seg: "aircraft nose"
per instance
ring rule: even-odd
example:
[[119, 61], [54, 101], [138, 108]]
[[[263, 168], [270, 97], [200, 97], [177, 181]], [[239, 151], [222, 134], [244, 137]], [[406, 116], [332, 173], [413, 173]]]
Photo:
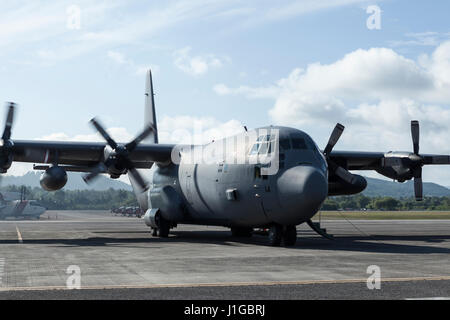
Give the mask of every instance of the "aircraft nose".
[[286, 170], [281, 176], [278, 181], [278, 192], [280, 203], [283, 209], [277, 216], [277, 223], [285, 225], [296, 225], [304, 222], [311, 218], [316, 213], [327, 196], [328, 192], [328, 183], [324, 174], [319, 170], [312, 166], [298, 166]]

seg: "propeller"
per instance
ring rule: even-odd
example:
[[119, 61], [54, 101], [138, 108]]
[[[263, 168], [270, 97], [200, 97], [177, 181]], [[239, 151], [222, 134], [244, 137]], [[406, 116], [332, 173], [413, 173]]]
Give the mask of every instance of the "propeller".
[[11, 138], [11, 134], [14, 117], [14, 113], [16, 104], [12, 102], [9, 102], [8, 105], [5, 125], [4, 129], [1, 140], [2, 139], [0, 147], [0, 173], [6, 173], [10, 167], [12, 162], [12, 151], [14, 144]]
[[394, 170], [393, 174], [387, 174], [387, 176], [391, 177], [401, 182], [411, 179], [414, 179], [414, 192], [416, 201], [423, 201], [423, 195], [422, 168], [425, 165], [435, 165], [450, 164], [450, 156], [446, 155], [433, 155], [419, 154], [420, 146], [420, 130], [419, 121], [413, 120], [411, 123], [411, 134], [413, 145], [413, 153], [395, 152], [391, 152], [387, 153], [382, 161], [384, 166]]
[[422, 172], [423, 160], [419, 153], [419, 146], [420, 130], [419, 123], [416, 119], [411, 122], [411, 132], [413, 144], [413, 154], [409, 158], [417, 164], [413, 165], [412, 172], [414, 179], [414, 190], [416, 201], [423, 201], [423, 193]]
[[332, 150], [338, 141], [343, 132], [345, 128], [341, 123], [337, 123], [335, 127], [332, 132], [328, 142], [323, 152], [323, 153], [327, 160], [330, 171], [348, 183], [352, 184], [355, 180], [355, 176], [347, 170], [340, 166], [336, 163], [330, 158], [330, 154]]
[[154, 128], [150, 126], [146, 127], [135, 139], [125, 145], [116, 143], [97, 119], [94, 118], [89, 122], [93, 125], [106, 141], [112, 150], [108, 154], [106, 160], [93, 167], [90, 173], [84, 176], [83, 178], [86, 183], [89, 183], [95, 179], [100, 173], [109, 173], [111, 177], [116, 178], [123, 174], [129, 172], [141, 189], [145, 190], [148, 188], [147, 183], [137, 170], [134, 164], [129, 157], [142, 140], [144, 140], [150, 133], [154, 131]]

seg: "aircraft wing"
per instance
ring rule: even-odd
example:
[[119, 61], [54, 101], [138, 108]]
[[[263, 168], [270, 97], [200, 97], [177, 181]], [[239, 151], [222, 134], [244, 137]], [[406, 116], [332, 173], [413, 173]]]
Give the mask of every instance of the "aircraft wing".
[[381, 162], [384, 157], [384, 153], [376, 152], [365, 152], [343, 151], [332, 151], [330, 154], [330, 158], [335, 162], [345, 168], [349, 170], [375, 170], [381, 167]]
[[[56, 163], [67, 166], [69, 172], [72, 165], [74, 169], [81, 169], [71, 171], [84, 171], [89, 172], [92, 167], [104, 160], [104, 151], [107, 144], [98, 142], [71, 142], [49, 141], [21, 140], [14, 140], [13, 153], [13, 161], [45, 164], [49, 164]], [[166, 144], [140, 144], [129, 154], [129, 158], [133, 163], [136, 168], [150, 168], [153, 162], [165, 162], [170, 161], [171, 153], [174, 145]]]
[[383, 170], [384, 168], [402, 166], [408, 167], [416, 161], [420, 161], [420, 165], [441, 165], [450, 164], [450, 155], [420, 154], [418, 158], [414, 153], [404, 152], [389, 152], [385, 153], [379, 152], [340, 151], [332, 151], [329, 156], [331, 160], [349, 170]]
[[347, 170], [374, 170], [380, 174], [400, 182], [408, 180], [414, 179], [414, 187], [416, 199], [421, 200], [423, 195], [422, 172], [423, 165], [450, 165], [450, 155], [419, 154], [419, 139], [420, 135], [419, 122], [416, 120], [411, 120], [411, 132], [413, 152], [404, 152], [392, 151], [384, 153], [379, 152], [339, 151], [332, 151], [344, 130], [344, 126], [338, 123], [333, 130], [326, 147], [322, 152], [327, 160], [329, 172], [329, 181], [344, 181], [349, 186], [355, 186], [365, 188], [366, 183], [363, 177], [352, 174]]

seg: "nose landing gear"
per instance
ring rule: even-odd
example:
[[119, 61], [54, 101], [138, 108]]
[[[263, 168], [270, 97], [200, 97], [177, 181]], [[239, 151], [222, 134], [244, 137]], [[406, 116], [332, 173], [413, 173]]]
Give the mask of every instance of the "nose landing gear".
[[280, 246], [282, 242], [283, 242], [285, 246], [291, 246], [295, 245], [297, 237], [297, 233], [296, 226], [294, 225], [287, 226], [283, 226], [276, 224], [275, 224], [270, 227], [268, 236], [269, 238], [269, 244], [272, 246]]

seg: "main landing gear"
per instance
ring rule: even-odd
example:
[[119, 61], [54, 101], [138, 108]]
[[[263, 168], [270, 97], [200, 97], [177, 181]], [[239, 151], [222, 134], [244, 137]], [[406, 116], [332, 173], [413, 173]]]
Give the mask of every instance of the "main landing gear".
[[152, 228], [152, 236], [156, 237], [158, 236], [163, 238], [167, 238], [169, 235], [170, 230], [172, 226], [171, 222], [168, 220], [164, 219], [161, 215], [157, 215], [156, 222], [158, 226], [158, 228]]
[[282, 242], [283, 242], [285, 246], [291, 246], [295, 245], [297, 238], [297, 232], [296, 227], [295, 225], [287, 226], [283, 226], [276, 224], [275, 224], [270, 227], [268, 236], [269, 240], [269, 244], [272, 246], [280, 246]]

